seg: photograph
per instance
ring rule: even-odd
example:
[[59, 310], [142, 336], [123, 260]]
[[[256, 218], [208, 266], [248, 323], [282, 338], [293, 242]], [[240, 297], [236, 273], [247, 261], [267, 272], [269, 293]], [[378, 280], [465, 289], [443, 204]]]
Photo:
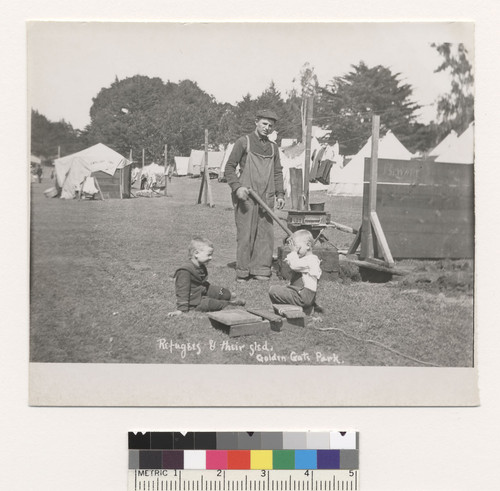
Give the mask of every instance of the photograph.
[[[136, 405], [206, 404], [215, 400], [201, 391], [178, 398], [162, 395], [156, 400], [111, 392], [117, 378], [167, 372], [171, 380], [227, 377], [229, 386], [244, 387], [249, 378], [284, 380], [326, 378], [332, 386], [338, 375], [395, 381], [395, 393], [382, 389], [376, 397], [362, 385], [353, 401], [313, 386], [303, 397], [281, 398], [279, 404], [302, 405], [368, 404], [397, 405], [429, 404], [474, 405], [478, 403], [474, 308], [474, 133], [474, 22], [111, 22], [31, 21], [26, 24], [30, 197], [30, 403], [34, 405], [94, 405]], [[432, 388], [404, 401], [420, 380], [439, 380]], [[68, 388], [77, 371], [85, 378], [81, 395]], [[238, 395], [226, 395], [221, 404], [237, 404]], [[249, 394], [242, 394], [241, 404], [251, 404]], [[267, 405], [263, 395], [255, 403]]]

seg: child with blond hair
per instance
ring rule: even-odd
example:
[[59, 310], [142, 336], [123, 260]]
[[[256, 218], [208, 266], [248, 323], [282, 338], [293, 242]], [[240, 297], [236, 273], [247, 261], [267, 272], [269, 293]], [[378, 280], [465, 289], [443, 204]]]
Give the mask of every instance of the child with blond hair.
[[302, 307], [306, 313], [310, 313], [315, 304], [316, 293], [319, 279], [321, 275], [320, 260], [312, 251], [314, 242], [314, 238], [310, 232], [304, 229], [300, 229], [293, 233], [288, 241], [292, 249], [285, 259], [293, 273], [288, 286], [272, 285], [269, 291], [269, 296], [273, 304], [287, 304], [296, 305]]
[[214, 249], [213, 243], [207, 238], [196, 237], [191, 240], [188, 251], [189, 261], [177, 269], [174, 275], [175, 279], [175, 285], [177, 310], [167, 313], [169, 317], [180, 315], [191, 310], [206, 312], [222, 310], [229, 305], [245, 305], [244, 301], [237, 298], [226, 288], [210, 284], [207, 280], [208, 274], [206, 266], [211, 261]]

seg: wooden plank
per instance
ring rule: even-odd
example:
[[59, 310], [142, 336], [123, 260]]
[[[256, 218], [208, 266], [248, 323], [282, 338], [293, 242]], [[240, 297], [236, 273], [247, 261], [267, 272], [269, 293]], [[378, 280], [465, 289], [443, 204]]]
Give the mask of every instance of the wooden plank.
[[[381, 195], [406, 196], [415, 197], [424, 196], [432, 198], [443, 196], [450, 197], [457, 197], [464, 196], [473, 201], [474, 194], [474, 190], [473, 186], [466, 185], [458, 186], [457, 185], [451, 186], [421, 184], [387, 183], [378, 183], [379, 199]], [[368, 188], [368, 184], [363, 185], [367, 191]]]
[[360, 244], [361, 240], [361, 231], [362, 229], [360, 228], [357, 233], [353, 242], [350, 246], [347, 252], [349, 254], [355, 254]]
[[218, 322], [213, 319], [209, 319], [213, 327], [222, 331], [229, 335], [229, 337], [237, 337], [246, 335], [263, 334], [270, 332], [270, 325], [269, 321], [258, 318], [259, 320], [255, 322], [244, 323], [235, 325], [228, 325]]
[[290, 194], [292, 206], [292, 210], [304, 210], [304, 193], [303, 184], [304, 182], [302, 169], [294, 168], [290, 168]]
[[370, 217], [372, 211], [376, 211], [377, 182], [378, 164], [378, 152], [379, 134], [380, 116], [373, 114], [372, 121], [372, 141], [371, 158], [365, 161], [365, 176], [369, 184], [364, 187], [361, 234], [361, 241], [360, 258], [365, 259], [374, 256], [373, 236]]
[[207, 314], [209, 318], [226, 325], [234, 325], [261, 321], [261, 318], [248, 312], [245, 310], [232, 309], [234, 310], [226, 310], [215, 312], [211, 312]]
[[288, 304], [273, 304], [273, 308], [276, 313], [288, 319], [305, 317], [305, 315], [302, 308], [296, 305]]
[[312, 132], [313, 112], [314, 96], [309, 94], [306, 101], [306, 127], [305, 150], [304, 180], [304, 209], [309, 210], [309, 173], [311, 161], [311, 148]]
[[[427, 161], [412, 161], [388, 159], [379, 159], [378, 164], [377, 181], [380, 183], [386, 182], [401, 183], [415, 183], [450, 186], [451, 185], [473, 185], [474, 170], [474, 166], [466, 164], [438, 163]], [[369, 168], [369, 164], [370, 158], [365, 158], [364, 181], [369, 182], [370, 175]]]
[[336, 222], [330, 221], [330, 223], [326, 225], [326, 228], [334, 228], [344, 232], [349, 233], [356, 235], [359, 231], [358, 230], [353, 228]]
[[384, 258], [387, 262], [390, 267], [394, 266], [394, 261], [388, 244], [383, 230], [379, 220], [376, 212], [371, 212], [371, 223], [373, 227], [378, 243], [380, 249]]
[[283, 318], [280, 316], [270, 311], [257, 309], [247, 309], [248, 312], [269, 321], [271, 330], [279, 332], [283, 329]]
[[433, 259], [448, 258], [452, 259], [471, 258], [474, 256], [474, 238], [472, 234], [469, 235], [460, 233], [454, 234], [429, 233], [423, 234], [414, 231], [412, 232], [391, 234], [385, 233], [390, 244], [393, 257], [399, 259], [415, 258], [416, 259]]
[[367, 261], [359, 260], [348, 258], [346, 258], [345, 261], [351, 264], [353, 264], [359, 267], [364, 267], [370, 269], [395, 275], [405, 275], [409, 273], [409, 271], [401, 268], [395, 267], [390, 268], [376, 263], [372, 261]]

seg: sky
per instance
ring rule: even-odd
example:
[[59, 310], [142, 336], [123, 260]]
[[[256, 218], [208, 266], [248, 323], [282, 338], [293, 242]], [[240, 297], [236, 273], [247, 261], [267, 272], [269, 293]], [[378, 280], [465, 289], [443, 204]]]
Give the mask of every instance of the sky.
[[400, 79], [414, 88], [413, 100], [423, 106], [417, 119], [424, 124], [436, 118], [436, 101], [440, 95], [448, 92], [451, 86], [448, 73], [433, 73], [442, 60], [430, 43], [464, 43], [473, 62], [474, 54], [474, 31], [472, 23], [404, 23], [182, 23], [34, 22], [28, 24], [28, 104], [52, 121], [66, 120], [76, 128], [83, 129], [90, 121], [89, 112], [93, 99], [102, 87], [109, 87], [116, 77], [120, 79], [139, 74], [177, 82], [184, 79], [196, 81], [201, 89], [214, 96], [218, 102], [235, 103], [248, 93], [256, 98], [273, 82], [283, 95], [293, 88], [295, 79], [306, 61], [313, 66], [321, 85], [349, 71], [352, 65], [364, 61], [368, 66], [383, 65], [400, 74]]

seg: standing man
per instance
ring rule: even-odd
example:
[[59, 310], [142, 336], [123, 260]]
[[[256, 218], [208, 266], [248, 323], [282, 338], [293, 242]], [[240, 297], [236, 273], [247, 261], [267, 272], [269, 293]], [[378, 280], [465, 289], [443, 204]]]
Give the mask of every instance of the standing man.
[[[278, 210], [284, 207], [284, 190], [282, 169], [277, 145], [269, 140], [268, 135], [270, 135], [278, 118], [273, 111], [265, 109], [257, 112], [255, 122], [255, 131], [238, 139], [235, 143], [225, 168], [225, 177], [231, 189], [234, 207], [237, 232], [237, 280], [242, 282], [252, 278], [259, 280], [270, 280], [274, 240], [273, 220], [259, 206], [249, 194], [249, 188], [256, 192], [267, 204], [270, 208], [274, 208], [275, 200]], [[239, 173], [236, 172], [239, 165]]]

